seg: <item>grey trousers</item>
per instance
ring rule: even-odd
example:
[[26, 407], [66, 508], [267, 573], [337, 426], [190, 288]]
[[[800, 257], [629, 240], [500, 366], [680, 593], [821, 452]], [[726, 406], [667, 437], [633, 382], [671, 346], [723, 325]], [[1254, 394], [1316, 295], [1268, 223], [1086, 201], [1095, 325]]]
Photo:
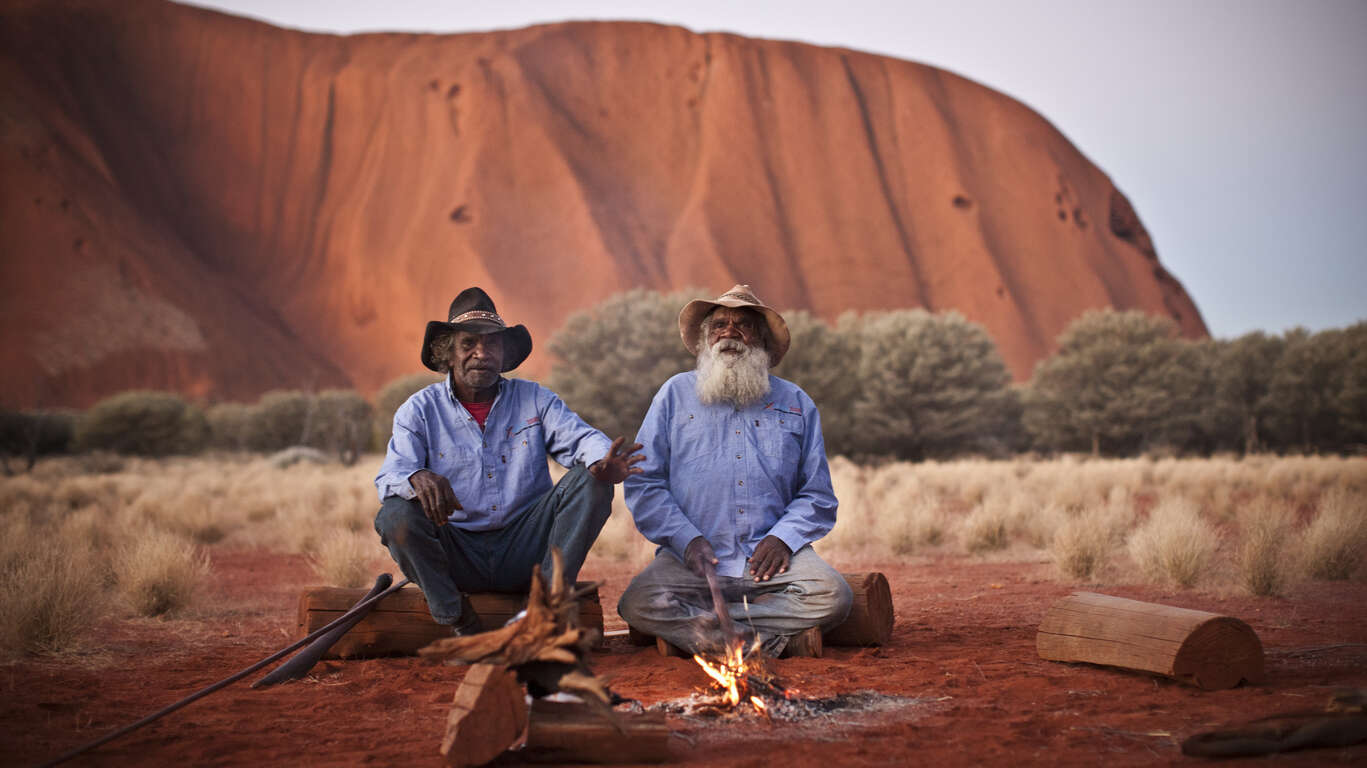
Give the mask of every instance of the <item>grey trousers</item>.
[[405, 576], [420, 586], [435, 622], [452, 626], [461, 620], [462, 592], [525, 592], [530, 586], [533, 565], [540, 564], [546, 580], [552, 576], [551, 548], [560, 548], [567, 580], [572, 583], [611, 512], [613, 485], [597, 481], [582, 465], [577, 465], [550, 490], [504, 528], [485, 531], [463, 530], [449, 524], [436, 526], [425, 516], [419, 502], [394, 496], [385, 498], [375, 520], [376, 531]]
[[[852, 605], [852, 593], [846, 580], [807, 545], [794, 554], [787, 572], [775, 575], [768, 582], [756, 582], [751, 578], [718, 578], [731, 618], [740, 627], [756, 634], [768, 652], [778, 654], [792, 635], [817, 625], [827, 630], [845, 620]], [[670, 550], [661, 550], [647, 567], [631, 581], [618, 603], [618, 613], [636, 630], [662, 638], [691, 653], [718, 650], [721, 637], [707, 581], [690, 570]]]

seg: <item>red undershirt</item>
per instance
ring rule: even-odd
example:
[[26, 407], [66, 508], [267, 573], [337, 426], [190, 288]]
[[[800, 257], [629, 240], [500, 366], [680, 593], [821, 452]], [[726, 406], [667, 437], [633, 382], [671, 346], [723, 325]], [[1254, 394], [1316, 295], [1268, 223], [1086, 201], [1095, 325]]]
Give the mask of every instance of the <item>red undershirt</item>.
[[481, 403], [460, 401], [460, 403], [470, 414], [474, 418], [481, 430], [483, 430], [488, 415], [492, 406], [493, 400]]

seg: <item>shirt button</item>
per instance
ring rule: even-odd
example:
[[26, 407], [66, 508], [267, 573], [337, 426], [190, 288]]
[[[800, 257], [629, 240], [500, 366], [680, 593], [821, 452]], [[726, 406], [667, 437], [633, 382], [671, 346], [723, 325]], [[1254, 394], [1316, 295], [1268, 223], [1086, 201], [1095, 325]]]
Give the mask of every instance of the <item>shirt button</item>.
[[492, 476], [494, 475], [490, 472], [491, 473], [487, 473], [487, 477], [490, 478], [494, 477]]
[[744, 485], [743, 480], [742, 481], [738, 481], [738, 485], [741, 486], [743, 486]]
[[742, 508], [740, 509], [738, 509], [738, 514], [744, 514], [745, 510]]
[[742, 456], [741, 454], [737, 454], [736, 457], [738, 460], [742, 458]]
[[492, 505], [494, 506], [491, 506], [491, 510], [495, 511], [497, 510], [497, 506], [496, 505]]

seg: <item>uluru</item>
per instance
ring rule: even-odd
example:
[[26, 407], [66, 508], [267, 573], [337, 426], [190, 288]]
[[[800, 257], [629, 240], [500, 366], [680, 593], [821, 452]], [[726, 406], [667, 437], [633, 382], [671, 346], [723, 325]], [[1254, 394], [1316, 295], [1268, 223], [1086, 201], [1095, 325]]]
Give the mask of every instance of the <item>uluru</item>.
[[159, 0], [10, 0], [0, 12], [0, 355], [0, 402], [9, 407], [83, 406], [130, 387], [171, 389], [202, 400], [251, 400], [271, 388], [353, 387], [368, 396], [393, 377], [420, 369], [418, 350], [426, 321], [439, 318], [460, 288], [479, 284], [494, 296], [504, 317], [527, 325], [538, 345], [524, 370], [538, 376], [552, 365], [546, 342], [568, 316], [623, 290], [699, 287], [713, 293], [744, 281], [774, 307], [807, 309], [829, 320], [843, 312], [914, 307], [957, 311], [988, 329], [1015, 377], [1025, 379], [1068, 323], [1090, 308], [1138, 309], [1173, 319], [1188, 338], [1207, 334], [1196, 305], [1161, 263], [1140, 218], [1116, 184], [1045, 118], [1009, 96], [938, 68], [861, 52], [634, 22], [575, 22], [470, 34], [312, 34]]

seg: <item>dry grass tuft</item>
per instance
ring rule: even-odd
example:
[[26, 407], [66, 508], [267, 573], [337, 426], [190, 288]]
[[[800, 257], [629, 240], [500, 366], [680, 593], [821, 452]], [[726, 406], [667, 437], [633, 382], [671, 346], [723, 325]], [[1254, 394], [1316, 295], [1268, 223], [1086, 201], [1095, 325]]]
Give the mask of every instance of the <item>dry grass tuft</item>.
[[157, 616], [178, 612], [188, 607], [209, 573], [209, 559], [197, 546], [175, 534], [164, 531], [152, 531], [121, 547], [114, 558], [113, 569], [119, 593], [134, 612], [144, 616]]
[[1009, 505], [999, 496], [988, 496], [962, 520], [960, 532], [965, 549], [972, 554], [1003, 549], [1008, 545], [1011, 516]]
[[12, 519], [3, 532], [3, 541], [0, 545], [0, 649], [7, 655], [38, 652], [58, 652], [70, 649], [103, 617], [106, 604], [105, 569], [99, 554], [73, 538], [54, 534], [50, 529], [33, 529], [25, 522]]
[[324, 537], [309, 559], [309, 564], [325, 585], [354, 588], [366, 586], [372, 583], [376, 571], [375, 564], [376, 555], [385, 552], [374, 534], [368, 535], [342, 530], [338, 530]]
[[1242, 513], [1240, 538], [1235, 557], [1240, 583], [1252, 594], [1260, 596], [1277, 596], [1291, 580], [1294, 540], [1293, 533], [1294, 511], [1266, 497], [1258, 497]]
[[1367, 553], [1367, 495], [1344, 486], [1336, 486], [1325, 492], [1320, 500], [1318, 513], [1304, 532], [1302, 540], [1302, 554], [1307, 572], [1315, 579], [1330, 580], [1342, 580], [1350, 578], [1363, 563]]
[[1156, 582], [1167, 581], [1183, 587], [1193, 587], [1212, 561], [1219, 543], [1218, 532], [1202, 518], [1194, 502], [1184, 497], [1178, 496], [1161, 500], [1153, 509], [1149, 518], [1134, 531], [1129, 540], [1129, 552], [1146, 577]]

